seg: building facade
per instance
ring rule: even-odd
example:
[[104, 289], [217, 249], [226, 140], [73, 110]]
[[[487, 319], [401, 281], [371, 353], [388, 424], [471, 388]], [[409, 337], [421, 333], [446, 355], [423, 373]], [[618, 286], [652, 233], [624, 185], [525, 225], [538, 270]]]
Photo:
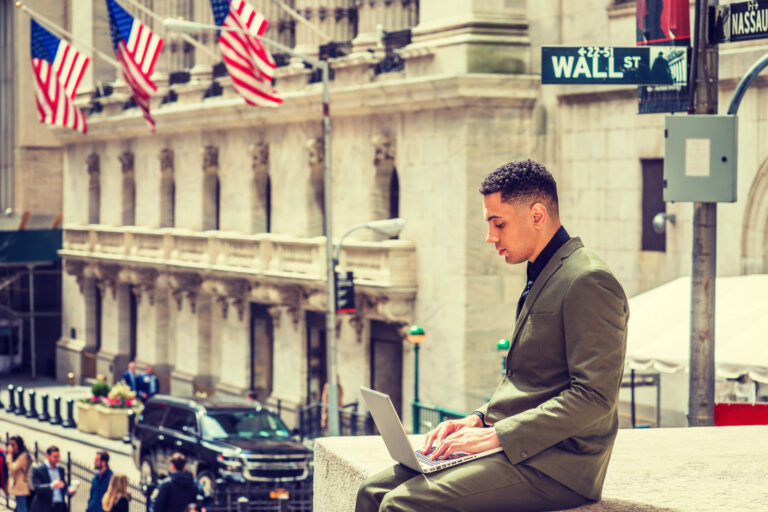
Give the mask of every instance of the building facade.
[[[343, 245], [340, 266], [356, 275], [357, 313], [337, 318], [339, 374], [345, 402], [355, 401], [360, 384], [388, 392], [407, 421], [413, 385], [413, 350], [403, 339], [404, 328], [418, 322], [428, 334], [421, 350], [421, 400], [467, 411], [486, 400], [498, 383], [500, 360], [495, 340], [510, 335], [526, 269], [506, 266], [487, 246], [479, 185], [485, 175], [506, 161], [531, 157], [547, 164], [559, 182], [562, 219], [570, 233], [604, 256], [632, 295], [690, 272], [692, 206], [688, 204], [663, 205], [659, 174], [663, 157], [663, 115], [638, 115], [636, 87], [540, 86], [540, 45], [633, 45], [635, 36], [634, 3], [608, 1], [439, 0], [295, 0], [292, 5], [338, 44], [329, 48], [333, 72], [331, 95], [334, 238], [358, 223], [398, 216], [407, 224], [397, 240], [357, 231]], [[141, 14], [167, 41], [154, 75], [160, 88], [151, 105], [158, 133], [151, 133], [111, 67], [96, 59], [79, 104], [88, 112], [88, 136], [54, 130], [63, 148], [64, 265], [62, 338], [57, 347], [58, 374], [119, 376], [130, 359], [157, 368], [164, 391], [180, 394], [199, 392], [239, 395], [254, 388], [268, 404], [280, 400], [286, 411], [319, 400], [325, 375], [325, 281], [321, 88], [315, 73], [293, 58], [277, 55], [276, 86], [286, 101], [277, 108], [248, 108], [218, 70], [216, 58], [163, 30], [159, 22]], [[740, 115], [739, 202], [720, 206], [719, 275], [766, 272], [768, 164], [762, 147], [764, 89], [759, 82], [747, 95]], [[266, 1], [252, 1], [272, 22], [266, 34], [306, 54], [319, 55], [322, 38]], [[70, 28], [102, 49], [109, 49], [101, 1], [67, 3]], [[721, 102], [725, 102], [741, 74], [764, 49], [759, 43], [732, 45], [721, 51]], [[211, 22], [206, 1], [155, 2], [159, 15]], [[660, 238], [650, 236], [649, 219], [662, 210], [678, 218]], [[211, 33], [200, 33], [195, 38], [215, 51]]]

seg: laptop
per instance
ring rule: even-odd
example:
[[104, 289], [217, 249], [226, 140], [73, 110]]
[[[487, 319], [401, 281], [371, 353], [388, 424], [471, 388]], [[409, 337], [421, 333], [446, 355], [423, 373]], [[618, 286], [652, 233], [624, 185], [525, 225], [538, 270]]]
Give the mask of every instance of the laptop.
[[412, 447], [402, 424], [388, 395], [361, 386], [360, 389], [377, 427], [392, 458], [396, 461], [414, 470], [425, 474], [435, 472], [483, 457], [503, 451], [501, 447], [479, 453], [469, 454], [462, 452], [455, 452], [446, 459], [431, 460], [430, 455], [434, 448], [433, 446], [428, 454], [422, 454], [420, 449], [415, 451]]

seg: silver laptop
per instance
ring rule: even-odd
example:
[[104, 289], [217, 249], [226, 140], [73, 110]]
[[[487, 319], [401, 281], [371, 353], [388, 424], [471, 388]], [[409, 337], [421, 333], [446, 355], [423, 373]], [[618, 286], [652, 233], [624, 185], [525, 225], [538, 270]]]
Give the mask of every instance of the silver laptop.
[[469, 454], [462, 452], [456, 452], [446, 459], [431, 460], [430, 455], [432, 448], [428, 454], [422, 454], [420, 450], [414, 450], [410, 443], [404, 428], [388, 395], [361, 386], [360, 389], [380, 433], [391, 456], [394, 460], [416, 471], [423, 473], [431, 473], [502, 451], [501, 447], [479, 453]]

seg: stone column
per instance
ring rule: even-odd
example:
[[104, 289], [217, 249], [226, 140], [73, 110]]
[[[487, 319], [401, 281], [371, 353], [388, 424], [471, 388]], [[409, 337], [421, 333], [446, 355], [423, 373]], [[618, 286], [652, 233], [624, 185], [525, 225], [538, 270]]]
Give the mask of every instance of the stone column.
[[109, 265], [98, 265], [96, 271], [98, 285], [102, 295], [101, 346], [97, 358], [97, 374], [105, 375], [108, 382], [115, 382], [127, 367], [130, 347], [130, 285], [120, 283], [118, 279], [118, 267]]
[[252, 156], [252, 168], [253, 174], [251, 188], [251, 233], [261, 233], [266, 232], [267, 226], [267, 211], [269, 198], [267, 196], [267, 182], [269, 178], [269, 145], [263, 142], [259, 142], [250, 146], [250, 152]]
[[173, 227], [175, 223], [175, 187], [174, 164], [174, 153], [172, 149], [165, 148], [160, 152], [161, 167], [160, 190], [160, 227]]
[[[273, 403], [278, 398], [293, 408], [303, 404], [306, 393], [307, 378], [306, 325], [304, 312], [288, 305], [281, 305], [268, 308], [273, 321], [274, 344], [275, 350], [273, 354], [273, 389], [269, 403]], [[296, 418], [291, 418], [289, 413], [284, 419], [290, 423], [295, 423]]]
[[[217, 42], [217, 33], [210, 31], [203, 31], [193, 36], [196, 40], [202, 43], [212, 51], [216, 58], [211, 57], [208, 53], [197, 49], [193, 49], [194, 61], [194, 65], [191, 70], [192, 76], [196, 81], [208, 82], [212, 76], [212, 66], [217, 63], [223, 61], [220, 57], [220, 52]], [[193, 12], [193, 19], [198, 22], [206, 24], [214, 24], [214, 20], [211, 7], [210, 1], [206, 0], [193, 0], [192, 6]]]
[[[356, 9], [353, 0], [295, 0], [296, 10], [317, 27], [334, 42], [342, 42], [351, 41], [356, 33]], [[319, 35], [304, 24], [298, 22], [295, 26], [296, 42], [296, 51], [312, 56], [318, 55], [318, 46], [326, 43]]]
[[211, 352], [215, 371], [220, 379], [216, 387], [218, 391], [229, 395], [243, 397], [245, 392], [250, 386], [250, 363], [251, 359], [249, 322], [250, 316], [246, 306], [242, 299], [237, 299], [230, 297], [217, 297], [214, 304], [213, 313], [214, 324], [216, 328], [216, 337]]

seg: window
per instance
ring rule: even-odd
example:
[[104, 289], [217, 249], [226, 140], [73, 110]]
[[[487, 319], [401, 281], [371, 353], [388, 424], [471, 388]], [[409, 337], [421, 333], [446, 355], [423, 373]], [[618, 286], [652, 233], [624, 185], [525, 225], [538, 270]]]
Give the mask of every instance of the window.
[[203, 434], [205, 438], [213, 440], [234, 437], [273, 439], [285, 439], [289, 437], [290, 433], [284, 423], [275, 415], [267, 411], [254, 409], [252, 410], [234, 410], [212, 411], [202, 419]]
[[160, 227], [174, 227], [175, 192], [175, 187], [174, 178], [172, 173], [163, 173], [161, 180], [161, 214]]
[[203, 188], [204, 199], [203, 200], [203, 230], [218, 230], [220, 225], [220, 186], [218, 172], [206, 172], [204, 177]]
[[163, 404], [153, 404], [144, 409], [139, 418], [139, 423], [157, 427], [161, 425], [163, 419], [168, 408]]
[[197, 421], [195, 413], [191, 410], [177, 407], [171, 407], [163, 424], [163, 427], [169, 429], [190, 434], [196, 434], [198, 430], [197, 427]]
[[653, 220], [657, 213], [666, 213], [666, 205], [663, 199], [663, 159], [657, 159], [641, 160], [642, 166], [642, 179], [643, 183], [642, 194], [642, 250], [666, 252], [666, 232], [658, 233], [653, 229]]

